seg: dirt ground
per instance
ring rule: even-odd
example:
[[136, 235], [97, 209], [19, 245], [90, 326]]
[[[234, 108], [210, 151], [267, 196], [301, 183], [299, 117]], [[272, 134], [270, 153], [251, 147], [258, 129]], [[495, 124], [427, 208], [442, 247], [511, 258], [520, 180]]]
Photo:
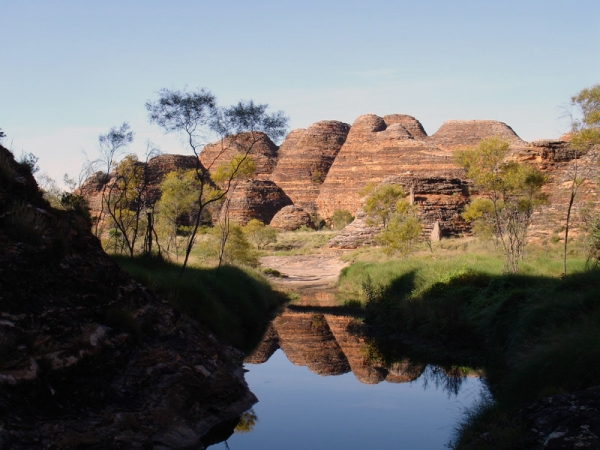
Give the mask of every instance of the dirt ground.
[[280, 277], [270, 277], [271, 282], [283, 291], [294, 291], [300, 295], [300, 299], [294, 302], [295, 304], [306, 305], [335, 306], [335, 286], [340, 272], [347, 264], [340, 260], [343, 251], [335, 250], [326, 250], [320, 253], [308, 255], [278, 256], [266, 256], [259, 259], [263, 268], [270, 268], [278, 271], [284, 276]]

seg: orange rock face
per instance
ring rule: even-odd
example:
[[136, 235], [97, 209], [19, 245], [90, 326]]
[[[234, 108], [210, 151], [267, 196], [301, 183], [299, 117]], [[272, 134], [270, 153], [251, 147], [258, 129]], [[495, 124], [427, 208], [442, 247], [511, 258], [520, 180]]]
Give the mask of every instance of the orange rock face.
[[452, 161], [452, 152], [440, 148], [426, 139], [425, 131], [419, 122], [411, 116], [393, 115], [383, 118], [371, 114], [358, 117], [351, 128], [347, 138], [330, 169], [327, 178], [321, 187], [317, 202], [318, 212], [323, 217], [331, 217], [335, 210], [348, 210], [354, 215], [361, 205], [360, 192], [370, 181], [378, 184], [391, 175], [412, 175], [420, 177], [459, 177], [462, 171], [456, 167]]
[[278, 148], [271, 140], [268, 136], [260, 132], [249, 132], [226, 138], [218, 142], [206, 145], [201, 152], [199, 158], [203, 165], [212, 173], [220, 164], [229, 162], [235, 156], [240, 153], [245, 154], [248, 152], [248, 156], [254, 161], [256, 167], [254, 178], [259, 179], [268, 179], [268, 177], [276, 166], [278, 154]]
[[252, 179], [239, 182], [235, 188], [231, 190], [228, 195], [229, 203], [229, 216], [230, 220], [241, 225], [247, 224], [250, 220], [255, 219], [259, 220], [264, 223], [268, 224], [276, 213], [285, 206], [292, 204], [291, 200], [275, 183], [265, 180]]
[[321, 185], [325, 179], [332, 164], [345, 141], [350, 128], [348, 124], [336, 121], [322, 121], [314, 124], [305, 130], [297, 130], [291, 133], [281, 146], [281, 154], [277, 165], [270, 178], [274, 182], [283, 189], [296, 205], [311, 213], [316, 212], [316, 201]]

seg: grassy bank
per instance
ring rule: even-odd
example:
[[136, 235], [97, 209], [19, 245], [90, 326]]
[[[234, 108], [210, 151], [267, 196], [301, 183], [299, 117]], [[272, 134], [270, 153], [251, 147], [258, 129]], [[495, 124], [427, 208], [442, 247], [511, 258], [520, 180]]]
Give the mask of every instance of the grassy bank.
[[220, 338], [245, 351], [250, 351], [258, 344], [275, 310], [287, 300], [283, 295], [273, 290], [268, 283], [257, 273], [231, 266], [224, 266], [219, 269], [213, 268], [208, 269], [192, 267], [188, 267], [180, 279], [180, 265], [155, 259], [139, 258], [132, 259], [125, 257], [113, 256], [120, 266], [141, 283], [153, 289], [160, 295], [169, 300], [173, 306], [206, 326]]
[[471, 438], [488, 432], [490, 448], [498, 448], [498, 442], [506, 442], [505, 448], [510, 448], [510, 441], [519, 437], [518, 425], [508, 420], [510, 412], [529, 401], [549, 395], [582, 389], [600, 384], [600, 275], [599, 271], [583, 271], [583, 261], [571, 261], [572, 274], [560, 279], [560, 259], [543, 252], [530, 254], [520, 275], [502, 274], [502, 260], [490, 253], [464, 252], [448, 257], [441, 255], [378, 263], [358, 262], [346, 269], [340, 277], [340, 288], [346, 297], [355, 296], [365, 302], [366, 322], [385, 335], [410, 335], [466, 347], [476, 347], [484, 351], [486, 371], [495, 401], [483, 402], [480, 408], [469, 416], [462, 429], [457, 444], [457, 448], [470, 448]]

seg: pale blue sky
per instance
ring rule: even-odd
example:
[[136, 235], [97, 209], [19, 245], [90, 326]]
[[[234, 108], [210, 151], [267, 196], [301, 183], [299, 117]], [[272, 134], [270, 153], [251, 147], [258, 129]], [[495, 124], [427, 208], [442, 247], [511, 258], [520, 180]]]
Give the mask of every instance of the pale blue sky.
[[160, 129], [147, 123], [144, 103], [164, 87], [173, 89], [206, 87], [213, 92], [224, 106], [245, 98], [272, 105], [273, 110], [283, 110], [290, 118], [291, 128], [304, 128], [319, 120], [334, 119], [351, 123], [361, 114], [407, 113], [418, 118], [432, 135], [446, 119], [492, 119], [506, 122], [525, 140], [557, 137], [568, 128], [559, 109], [573, 94], [600, 81], [600, 0], [510, 0], [312, 1], [168, 1], [0, 0], [2, 18], [0, 64], [0, 126], [8, 136], [4, 143], [19, 154], [23, 151], [39, 155], [42, 170], [59, 179], [64, 172], [77, 173], [83, 160], [82, 149], [95, 156], [98, 135], [127, 120], [137, 134], [133, 150], [141, 151], [147, 138], [153, 140], [167, 153], [187, 152], [176, 139], [165, 137]]

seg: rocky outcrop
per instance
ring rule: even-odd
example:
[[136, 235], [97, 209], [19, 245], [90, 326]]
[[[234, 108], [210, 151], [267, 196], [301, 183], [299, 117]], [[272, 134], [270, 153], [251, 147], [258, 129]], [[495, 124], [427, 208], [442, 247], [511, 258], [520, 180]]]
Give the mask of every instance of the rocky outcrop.
[[169, 154], [163, 154], [150, 159], [147, 164], [147, 174], [149, 197], [149, 202], [152, 203], [156, 202], [160, 197], [160, 185], [167, 174], [174, 171], [181, 170], [183, 171], [196, 169], [198, 159], [194, 156], [179, 155]]
[[255, 165], [255, 172], [253, 178], [264, 180], [268, 178], [273, 171], [277, 163], [278, 153], [278, 148], [267, 135], [261, 132], [248, 132], [225, 138], [220, 141], [206, 145], [202, 150], [199, 157], [202, 164], [212, 173], [219, 165], [231, 161], [233, 157], [239, 154], [248, 155], [253, 161]]
[[490, 120], [449, 120], [444, 123], [428, 140], [436, 145], [446, 149], [454, 149], [475, 146], [484, 138], [491, 137], [497, 137], [502, 140], [508, 142], [514, 147], [523, 147], [527, 145], [526, 141], [521, 140], [511, 127], [502, 122]]
[[417, 119], [413, 117], [408, 115], [399, 114], [385, 115], [383, 119], [387, 126], [389, 127], [394, 124], [400, 124], [410, 135], [413, 139], [422, 140], [426, 138], [427, 134], [424, 129], [421, 123]]
[[50, 448], [159, 448], [164, 449], [203, 448], [202, 436], [215, 424], [239, 415], [256, 401], [245, 384], [241, 367], [242, 353], [218, 341], [214, 336], [170, 306], [167, 302], [132, 280], [102, 250], [98, 241], [89, 231], [89, 222], [75, 212], [54, 210], [43, 201], [32, 177], [16, 164], [8, 151], [0, 146], [0, 158], [5, 169], [0, 177], [0, 205], [6, 213], [0, 219], [0, 398], [0, 447], [19, 450]]
[[282, 145], [282, 151], [277, 165], [270, 178], [274, 182], [283, 189], [296, 205], [311, 213], [316, 212], [316, 199], [319, 193], [319, 189], [326, 177], [330, 167], [346, 139], [350, 128], [348, 124], [336, 121], [322, 121], [314, 124], [305, 130], [292, 132]]
[[331, 167], [317, 199], [318, 212], [323, 217], [331, 217], [335, 210], [347, 210], [355, 215], [361, 205], [360, 191], [369, 183], [380, 183], [389, 176], [402, 175], [412, 175], [418, 177], [459, 177], [462, 171], [456, 167], [452, 160], [452, 152], [438, 147], [424, 138], [424, 131], [418, 121], [410, 116], [394, 115], [383, 118], [371, 114], [358, 117], [350, 129], [347, 139]]
[[269, 226], [281, 231], [293, 231], [305, 226], [305, 227], [314, 228], [314, 225], [309, 214], [303, 209], [294, 205], [288, 205], [279, 210], [272, 219]]
[[586, 390], [543, 398], [524, 407], [514, 416], [514, 426], [526, 429], [521, 439], [522, 448], [537, 449], [600, 448], [600, 387], [596, 387]]
[[381, 225], [373, 224], [368, 222], [368, 217], [362, 209], [359, 209], [356, 214], [355, 219], [350, 224], [345, 227], [333, 238], [327, 242], [326, 247], [342, 249], [354, 249], [363, 246], [367, 246], [376, 245], [375, 239], [375, 235], [380, 232], [383, 228]]
[[[257, 219], [264, 223], [268, 224], [278, 211], [285, 206], [293, 204], [292, 202], [282, 189], [271, 181], [254, 179], [240, 181], [228, 194], [229, 203], [228, 208], [229, 219], [243, 226], [252, 219]], [[224, 209], [222, 209], [220, 214], [224, 214]]]
[[[160, 198], [160, 185], [167, 174], [174, 171], [181, 170], [191, 170], [196, 168], [198, 159], [194, 156], [164, 154], [153, 157], [149, 160], [147, 164], [139, 163], [144, 168], [147, 181], [147, 193], [145, 197], [148, 204], [152, 204]], [[100, 214], [102, 203], [102, 192], [106, 186], [109, 186], [116, 176], [116, 172], [113, 171], [108, 175], [102, 172], [97, 172], [87, 179], [80, 188], [80, 192], [88, 201], [92, 218], [97, 218]]]
[[540, 140], [532, 142], [529, 146], [516, 149], [510, 156], [513, 160], [532, 165], [540, 169], [548, 177], [543, 189], [548, 199], [547, 204], [543, 205], [534, 213], [532, 223], [528, 232], [530, 239], [545, 242], [551, 239], [557, 239], [564, 238], [564, 229], [568, 205], [570, 200], [571, 186], [574, 174], [587, 179], [579, 188], [572, 209], [570, 237], [574, 237], [580, 232], [583, 221], [580, 212], [586, 209], [600, 209], [600, 200], [597, 195], [598, 183], [598, 163], [600, 159], [600, 147], [597, 146], [584, 151], [576, 151], [567, 140], [559, 140]]
[[548, 449], [552, 450], [575, 449], [600, 449], [600, 386], [584, 390], [545, 397], [527, 404], [511, 414], [508, 420], [500, 420], [496, 423], [492, 423], [494, 431], [477, 434], [473, 433], [466, 444], [469, 448], [500, 448], [506, 444], [506, 436], [511, 436], [512, 448], [539, 450]]
[[[421, 221], [423, 229], [422, 234], [423, 238], [431, 238], [435, 228], [436, 238], [455, 236], [469, 231], [470, 227], [460, 216], [461, 212], [468, 201], [468, 183], [460, 178], [399, 176], [385, 178], [384, 184], [399, 184], [408, 195], [408, 200], [417, 207], [417, 215]], [[365, 245], [375, 245], [375, 235], [381, 231], [382, 227], [368, 222], [368, 218], [361, 208], [357, 213], [355, 220], [347, 226], [336, 236], [328, 242], [327, 246], [334, 248], [350, 249]]]

